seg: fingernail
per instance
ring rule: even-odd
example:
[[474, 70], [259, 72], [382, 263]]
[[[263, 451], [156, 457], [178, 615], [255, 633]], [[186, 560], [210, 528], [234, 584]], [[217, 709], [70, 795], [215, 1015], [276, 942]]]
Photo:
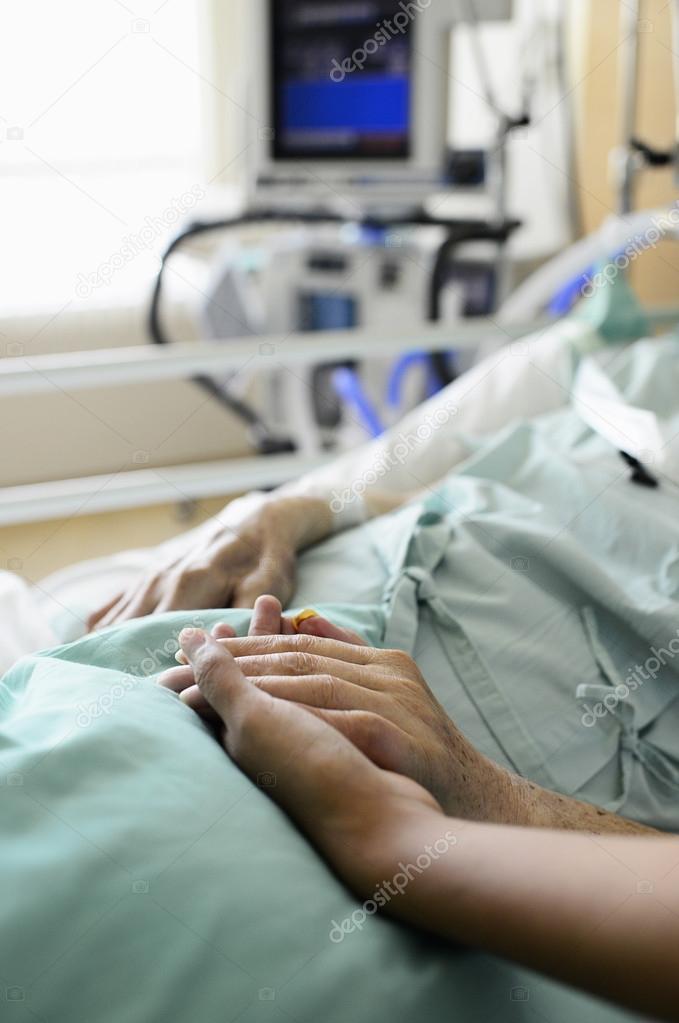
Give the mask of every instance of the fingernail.
[[201, 647], [206, 641], [207, 637], [205, 633], [202, 629], [190, 628], [184, 628], [179, 635], [179, 642], [183, 651], [190, 653], [195, 651]]
[[186, 656], [182, 650], [178, 650], [175, 654], [175, 660], [181, 665], [186, 665], [188, 662]]
[[295, 631], [299, 631], [299, 628], [303, 622], [312, 618], [319, 617], [318, 612], [312, 609], [304, 609], [292, 618], [292, 624]]

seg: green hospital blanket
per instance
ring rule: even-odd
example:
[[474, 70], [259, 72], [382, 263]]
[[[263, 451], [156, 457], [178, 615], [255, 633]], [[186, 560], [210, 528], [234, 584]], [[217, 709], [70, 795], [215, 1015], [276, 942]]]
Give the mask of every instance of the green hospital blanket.
[[[447, 946], [376, 916], [338, 943], [332, 927], [358, 909], [355, 901], [266, 795], [269, 777], [253, 785], [228, 760], [196, 717], [172, 694], [153, 685], [153, 675], [172, 664], [180, 628], [226, 620], [245, 633], [249, 613], [223, 610], [147, 618], [24, 660], [0, 684], [0, 798], [3, 826], [0, 980], [6, 999], [5, 1019], [34, 1017], [53, 1023], [183, 1021], [434, 1021], [620, 1020], [628, 1016], [491, 957]], [[651, 823], [679, 828], [679, 677], [672, 650], [679, 650], [677, 492], [669, 483], [652, 492], [635, 486], [615, 454], [566, 412], [507, 430], [419, 501], [390, 516], [326, 542], [302, 556], [296, 605], [313, 604], [337, 622], [362, 632], [370, 642], [412, 651], [445, 708], [483, 752], [546, 785], [600, 802]], [[616, 369], [616, 381], [632, 399], [671, 415], [679, 385], [679, 347], [666, 342], [637, 346]]]

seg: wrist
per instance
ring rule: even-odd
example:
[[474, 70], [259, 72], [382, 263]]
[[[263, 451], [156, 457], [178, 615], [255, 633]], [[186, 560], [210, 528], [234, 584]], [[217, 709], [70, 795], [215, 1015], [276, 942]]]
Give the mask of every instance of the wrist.
[[527, 782], [503, 768], [476, 750], [472, 750], [470, 758], [465, 758], [464, 770], [462, 772], [458, 752], [455, 756], [454, 764], [448, 771], [449, 784], [447, 792], [441, 801], [444, 811], [451, 816], [473, 821], [509, 824], [525, 824], [526, 804], [524, 789]]
[[534, 811], [533, 786], [531, 782], [485, 758], [488, 766], [486, 776], [485, 815], [476, 819], [489, 823], [527, 827], [537, 826]]
[[[349, 821], [341, 820], [336, 828], [329, 827], [325, 835], [326, 840], [324, 852], [337, 871], [360, 897], [371, 899], [379, 888], [390, 892], [389, 883], [398, 875], [406, 874], [408, 880], [404, 885], [421, 877], [432, 864], [444, 859], [457, 843], [457, 835], [454, 829], [458, 822], [445, 814], [440, 807], [420, 805], [411, 806], [397, 799], [392, 806], [387, 799], [387, 805], [372, 807], [370, 813], [364, 815], [354, 807]], [[395, 904], [387, 897], [386, 902], [378, 903], [388, 911], [395, 910]]]
[[310, 497], [273, 497], [261, 509], [262, 526], [268, 534], [276, 540], [281, 540], [287, 548], [298, 552], [326, 538], [332, 531], [332, 514], [326, 502], [320, 498]]

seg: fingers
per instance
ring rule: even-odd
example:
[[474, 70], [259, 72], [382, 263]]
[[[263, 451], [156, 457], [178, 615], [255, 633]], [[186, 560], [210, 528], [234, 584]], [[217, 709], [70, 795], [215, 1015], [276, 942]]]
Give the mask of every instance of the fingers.
[[364, 710], [378, 712], [382, 696], [360, 686], [328, 674], [320, 674], [296, 678], [284, 676], [268, 676], [249, 679], [256, 687], [279, 699], [295, 702], [310, 707], [339, 710]]
[[156, 680], [156, 684], [179, 694], [188, 687], [195, 684], [195, 680], [192, 669], [188, 665], [180, 667], [172, 668], [160, 674]]
[[195, 676], [200, 693], [225, 724], [225, 744], [228, 752], [251, 778], [264, 773], [275, 777], [276, 785], [271, 794], [297, 819], [309, 827], [317, 839], [321, 838], [327, 819], [336, 819], [337, 807], [356, 802], [346, 793], [349, 778], [355, 778], [356, 792], [363, 792], [373, 766], [335, 730], [316, 718], [312, 712], [284, 700], [276, 700], [247, 681], [226, 648], [201, 630], [187, 629], [180, 634], [180, 643]]
[[238, 638], [226, 641], [229, 650], [234, 657], [256, 656], [270, 654], [288, 653], [311, 654], [356, 664], [371, 664], [375, 659], [376, 652], [369, 647], [346, 643], [338, 640], [302, 634], [294, 635], [278, 635]]
[[[323, 678], [348, 684], [358, 699], [358, 690], [370, 693], [379, 693], [383, 692], [382, 678], [367, 672], [363, 666], [333, 659], [304, 654], [285, 653], [279, 654], [241, 657], [234, 659], [244, 676], [257, 684], [273, 679], [288, 679], [291, 695], [284, 697], [305, 702], [304, 697], [292, 693], [292, 687], [313, 679]], [[177, 656], [184, 666], [167, 670], [158, 677], [157, 684], [179, 694], [195, 683], [194, 675], [182, 651]]]
[[93, 630], [101, 620], [105, 618], [111, 610], [114, 607], [121, 601], [122, 595], [119, 593], [105, 604], [99, 608], [88, 617], [87, 622], [87, 628], [88, 632]]
[[226, 623], [219, 623], [213, 627], [212, 632], [213, 637], [218, 640], [233, 638], [236, 636], [236, 632], [234, 628]]
[[163, 613], [186, 610], [206, 609], [231, 606], [231, 597], [233, 585], [227, 574], [222, 573], [210, 566], [197, 568], [185, 568], [176, 577], [165, 580], [162, 594], [155, 608], [155, 613]]
[[340, 628], [321, 616], [308, 617], [297, 626], [297, 633], [330, 639], [354, 645], [367, 646], [366, 642], [359, 634], [347, 629]]
[[98, 628], [102, 628], [125, 621], [146, 616], [155, 610], [157, 603], [155, 581], [131, 593], [124, 594], [120, 599], [108, 612], [98, 624]]
[[284, 627], [289, 634], [292, 630], [290, 623], [282, 617], [282, 607], [277, 596], [265, 595], [267, 596], [258, 596], [253, 614], [247, 634], [251, 636], [266, 636], [282, 632]]
[[183, 630], [179, 637], [180, 646], [186, 656], [200, 691], [208, 703], [219, 715], [228, 727], [229, 720], [241, 705], [246, 705], [255, 699], [258, 691], [246, 680], [232, 656], [225, 647], [202, 630], [189, 628]]
[[296, 618], [290, 619], [282, 616], [282, 606], [280, 600], [272, 595], [263, 595], [256, 598], [248, 634], [249, 636], [290, 635], [301, 633], [358, 645], [368, 645], [357, 633], [338, 627], [315, 613], [307, 612], [307, 616], [299, 623]]
[[286, 653], [253, 655], [235, 658], [240, 668], [246, 676], [251, 678], [281, 676], [304, 677], [324, 675], [334, 677], [370, 689], [380, 690], [384, 687], [381, 673], [367, 671], [364, 666], [332, 658], [305, 653], [287, 652]]
[[201, 692], [198, 685], [193, 683], [181, 692], [179, 700], [201, 717], [211, 724], [220, 721], [220, 717]]
[[[234, 628], [226, 623], [218, 623], [213, 628], [211, 632], [212, 636], [217, 640], [223, 640], [233, 638], [237, 635]], [[179, 664], [186, 665], [188, 662], [185, 654], [180, 648], [175, 655], [175, 658]], [[172, 669], [169, 670], [166, 674], [171, 676]], [[166, 684], [159, 679], [159, 683], [163, 685]], [[167, 687], [172, 688], [172, 686]]]

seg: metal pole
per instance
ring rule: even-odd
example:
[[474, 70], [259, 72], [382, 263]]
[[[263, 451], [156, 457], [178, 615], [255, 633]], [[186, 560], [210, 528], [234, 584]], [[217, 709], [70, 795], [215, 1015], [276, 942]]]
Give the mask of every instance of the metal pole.
[[674, 0], [672, 7], [672, 30], [673, 44], [672, 48], [674, 72], [675, 90], [676, 132], [675, 175], [675, 181], [679, 184], [679, 0]]
[[621, 140], [625, 150], [619, 202], [619, 211], [623, 216], [634, 209], [634, 195], [638, 163], [638, 159], [632, 148], [631, 143], [636, 133], [638, 105], [639, 67], [639, 24], [641, 9], [641, 0], [624, 0], [621, 4], [621, 31], [622, 35], [621, 54], [622, 90]]

